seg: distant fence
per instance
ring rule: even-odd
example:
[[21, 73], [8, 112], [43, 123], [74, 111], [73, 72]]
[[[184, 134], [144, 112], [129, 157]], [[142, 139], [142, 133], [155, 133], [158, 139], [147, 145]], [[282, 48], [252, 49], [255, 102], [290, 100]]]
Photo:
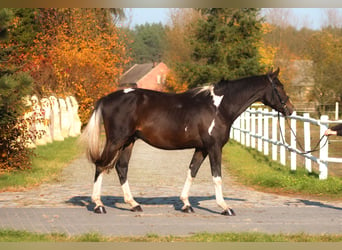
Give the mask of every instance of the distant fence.
[[[327, 138], [324, 136], [317, 146], [318, 156], [315, 156], [310, 152], [315, 145], [311, 145], [311, 125], [319, 126], [319, 136], [316, 141], [318, 142], [324, 133], [330, 123], [342, 123], [342, 121], [330, 121], [326, 115], [322, 115], [319, 120], [314, 119], [310, 117], [309, 113], [304, 113], [303, 116], [298, 116], [295, 111], [288, 119], [290, 129], [285, 127], [285, 118], [282, 114], [278, 116], [278, 112], [274, 110], [270, 111], [262, 108], [249, 108], [236, 119], [232, 127], [230, 137], [245, 146], [255, 148], [266, 155], [271, 154], [272, 160], [279, 161], [282, 165], [286, 165], [287, 158], [287, 154], [289, 154], [291, 170], [296, 170], [297, 166], [297, 155], [305, 158], [304, 166], [310, 172], [312, 172], [312, 162], [316, 162], [319, 167], [319, 179], [327, 179], [328, 175], [328, 163], [332, 162], [337, 163], [342, 163], [342, 158], [335, 158], [329, 157], [329, 143], [326, 143]], [[303, 122], [303, 134], [297, 129], [297, 121]], [[297, 133], [303, 135], [303, 142], [298, 142]], [[298, 149], [299, 143], [303, 148]], [[303, 153], [303, 149], [307, 153]]]
[[79, 106], [77, 100], [72, 96], [68, 96], [65, 98], [58, 98], [54, 96], [46, 97], [39, 100], [37, 96], [27, 96], [26, 100], [26, 104], [30, 109], [23, 115], [22, 123], [26, 123], [25, 130], [25, 145], [30, 148], [34, 148], [37, 145], [44, 145], [56, 141], [61, 141], [70, 136], [75, 137], [81, 134], [81, 122], [78, 113], [78, 108]]
[[297, 113], [301, 113], [301, 114], [305, 113], [309, 113], [313, 116], [318, 117], [320, 113], [321, 114], [329, 115], [329, 117], [333, 118], [336, 120], [338, 120], [342, 113], [341, 106], [339, 102], [332, 103], [328, 104], [320, 104], [313, 102], [295, 102], [297, 103], [293, 103], [296, 108]]

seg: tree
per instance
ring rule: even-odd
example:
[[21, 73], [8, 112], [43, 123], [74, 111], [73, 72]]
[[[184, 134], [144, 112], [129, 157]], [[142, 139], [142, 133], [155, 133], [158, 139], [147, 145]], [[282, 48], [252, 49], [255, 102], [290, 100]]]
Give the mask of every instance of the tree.
[[[265, 14], [266, 23], [270, 28], [270, 32], [265, 33], [263, 40], [266, 46], [271, 47], [274, 51], [274, 55], [272, 63], [273, 67], [281, 67], [281, 72], [280, 77], [293, 101], [302, 101], [302, 96], [298, 96], [298, 88], [291, 84], [303, 69], [295, 66], [298, 65], [295, 61], [300, 60], [308, 60], [307, 49], [307, 45], [310, 38], [314, 31], [306, 28], [303, 28], [299, 30], [294, 27], [298, 22], [290, 9], [281, 9], [274, 8], [270, 9], [266, 9]], [[305, 73], [308, 74], [307, 70]]]
[[166, 37], [166, 44], [163, 56], [164, 60], [170, 69], [166, 81], [165, 86], [165, 90], [176, 92], [180, 92], [185, 91], [188, 87], [188, 83], [181, 80], [183, 72], [176, 70], [178, 69], [177, 65], [182, 65], [182, 63], [191, 61], [192, 55], [192, 47], [190, 41], [191, 34], [194, 34], [195, 30], [195, 26], [193, 24], [198, 22], [198, 20], [202, 17], [199, 11], [191, 8], [182, 8], [180, 9], [174, 9], [170, 11], [170, 19], [171, 21], [168, 28], [165, 33]]
[[133, 41], [130, 46], [131, 49], [132, 63], [145, 63], [157, 61], [161, 61], [164, 49], [165, 49], [165, 34], [166, 28], [160, 23], [153, 23], [151, 24], [147, 23], [143, 25], [136, 25], [133, 31], [129, 32]]
[[177, 63], [175, 69], [179, 77], [179, 82], [186, 82], [189, 88], [215, 81], [222, 79], [233, 79], [255, 74], [264, 71], [264, 67], [260, 63], [260, 56], [258, 52], [257, 43], [261, 37], [262, 32], [261, 27], [262, 20], [259, 16], [259, 9], [222, 9], [213, 8], [209, 9], [198, 9], [202, 17], [194, 25], [194, 31], [189, 40], [191, 47], [191, 60]]
[[321, 31], [313, 35], [310, 41], [309, 51], [313, 63], [315, 86], [312, 95], [314, 100], [321, 104], [333, 103], [333, 102], [342, 100], [342, 79], [341, 72], [342, 50], [342, 29], [336, 28], [326, 28]]
[[16, 29], [16, 20], [13, 13], [10, 9], [0, 9], [0, 26], [1, 38], [6, 40], [0, 40], [0, 45], [2, 49], [0, 55], [0, 172], [29, 168], [31, 161], [32, 151], [25, 147], [26, 133], [26, 122], [21, 122], [23, 113], [25, 110], [25, 106], [22, 99], [31, 92], [32, 79], [29, 74], [21, 71], [20, 58], [15, 58], [19, 60], [12, 60], [15, 45], [25, 46], [25, 41], [24, 39], [12, 46], [14, 41], [11, 41], [13, 34], [21, 32]]
[[119, 76], [123, 73], [124, 66], [128, 63], [130, 59], [127, 55], [127, 49], [125, 37], [113, 23], [112, 12], [108, 9], [40, 9], [37, 15], [37, 21], [41, 30], [36, 36], [30, 52], [30, 67], [31, 73], [35, 80], [34, 90], [40, 96], [53, 94], [63, 97], [67, 95], [73, 95], [78, 99], [81, 122], [86, 123], [95, 101], [104, 95], [113, 91], [117, 88]]

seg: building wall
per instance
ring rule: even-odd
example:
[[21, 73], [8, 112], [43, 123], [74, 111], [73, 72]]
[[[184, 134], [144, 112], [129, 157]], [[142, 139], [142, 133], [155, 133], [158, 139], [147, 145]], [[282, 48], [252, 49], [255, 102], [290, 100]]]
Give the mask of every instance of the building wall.
[[162, 63], [157, 64], [152, 70], [141, 79], [137, 82], [137, 86], [140, 88], [162, 91], [165, 83], [166, 75], [168, 73], [168, 69], [166, 65], [165, 64], [161, 62]]

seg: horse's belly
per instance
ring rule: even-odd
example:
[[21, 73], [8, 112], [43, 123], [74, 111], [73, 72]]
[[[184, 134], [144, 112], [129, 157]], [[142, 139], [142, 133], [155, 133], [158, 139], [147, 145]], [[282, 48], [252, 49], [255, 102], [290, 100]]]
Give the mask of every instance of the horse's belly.
[[157, 129], [153, 130], [145, 130], [137, 132], [137, 136], [143, 140], [147, 143], [153, 146], [158, 148], [170, 150], [179, 149], [192, 148], [201, 147], [201, 141], [198, 135], [191, 134], [187, 131], [173, 131], [161, 129]]

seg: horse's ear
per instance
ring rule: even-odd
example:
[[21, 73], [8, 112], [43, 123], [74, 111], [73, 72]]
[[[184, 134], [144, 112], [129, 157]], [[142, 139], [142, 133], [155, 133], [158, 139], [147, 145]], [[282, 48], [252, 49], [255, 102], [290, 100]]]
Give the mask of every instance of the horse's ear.
[[276, 71], [270, 73], [270, 76], [273, 81], [276, 77], [278, 77], [280, 70], [279, 66]]
[[277, 70], [272, 73], [272, 75], [275, 79], [279, 74], [280, 68], [278, 66]]

